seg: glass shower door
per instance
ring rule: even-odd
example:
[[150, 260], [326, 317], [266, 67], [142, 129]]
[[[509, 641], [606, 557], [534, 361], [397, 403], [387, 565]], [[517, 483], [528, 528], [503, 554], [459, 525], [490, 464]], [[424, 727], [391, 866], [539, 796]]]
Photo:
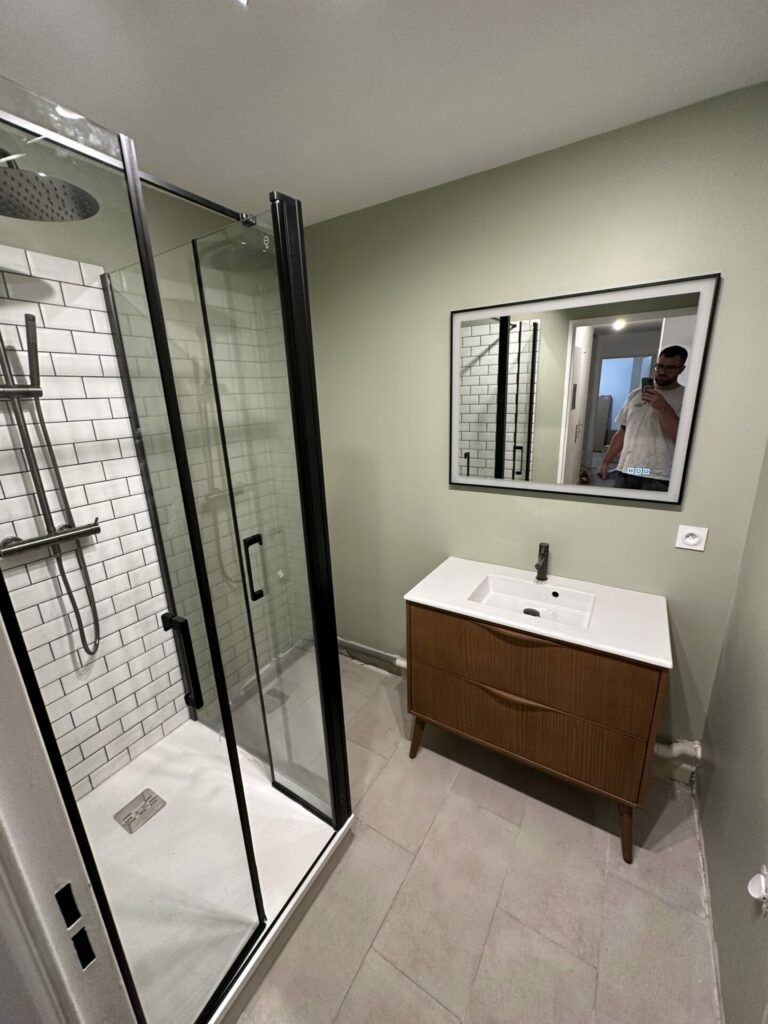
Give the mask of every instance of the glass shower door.
[[[243, 588], [254, 647], [274, 783], [330, 820], [334, 813], [315, 625], [313, 615], [294, 426], [298, 397], [290, 379], [272, 211], [257, 216], [252, 224], [234, 224], [195, 241], [194, 252], [227, 467], [234, 522], [239, 543]], [[241, 703], [232, 710], [238, 744], [250, 750], [258, 732], [255, 701]]]
[[[133, 304], [124, 304], [109, 321], [102, 268], [138, 258], [126, 171], [117, 137], [100, 131], [109, 144], [109, 163], [95, 151], [72, 150], [62, 141], [0, 119], [0, 149], [23, 157], [27, 179], [70, 181], [89, 193], [93, 224], [59, 219], [31, 221], [3, 206], [3, 245], [0, 250], [0, 349], [4, 354], [0, 385], [0, 543], [0, 611], [18, 638], [19, 665], [139, 1021], [148, 1024], [186, 1024], [203, 1018], [231, 965], [252, 945], [263, 924], [260, 891], [234, 767], [222, 743], [200, 745], [196, 734], [197, 679], [205, 679], [212, 660], [207, 638], [194, 625], [203, 618], [202, 594], [189, 567], [193, 543], [181, 495], [180, 468], [173, 450], [164, 450], [164, 477], [179, 585], [170, 596], [163, 578], [163, 544], [153, 521], [153, 500], [142, 470], [142, 438], [128, 410], [130, 396], [116, 357], [117, 324], [153, 364], [155, 389], [159, 384], [154, 332], [148, 321], [144, 279], [136, 277]], [[143, 396], [155, 415], [158, 434], [168, 432], [165, 396], [156, 390]], [[79, 537], [58, 530], [89, 525]]]

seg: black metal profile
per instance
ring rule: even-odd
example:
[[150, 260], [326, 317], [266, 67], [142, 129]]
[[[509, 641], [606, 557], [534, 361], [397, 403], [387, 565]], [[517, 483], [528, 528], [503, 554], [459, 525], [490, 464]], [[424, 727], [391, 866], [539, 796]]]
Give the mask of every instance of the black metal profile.
[[140, 171], [139, 176], [142, 182], [160, 190], [168, 193], [228, 218], [237, 221], [242, 221], [248, 219], [249, 215], [237, 211], [185, 189], [174, 185], [156, 176]]
[[310, 600], [315, 636], [315, 646], [320, 686], [320, 697], [330, 784], [333, 828], [339, 829], [351, 815], [351, 806], [330, 556], [311, 327], [300, 202], [279, 192], [270, 195], [273, 216], [297, 467], [306, 553]]
[[538, 342], [538, 322], [534, 320], [532, 327], [530, 381], [528, 409], [527, 438], [525, 457], [525, 480], [530, 482], [532, 457], [534, 406], [536, 389]]
[[513, 423], [513, 442], [512, 449], [513, 453], [512, 462], [512, 477], [513, 479], [522, 473], [522, 466], [518, 471], [517, 460], [518, 452], [522, 453], [522, 449], [518, 442], [518, 421], [520, 398], [520, 368], [521, 348], [522, 320], [518, 324], [516, 360], [515, 361], [515, 403]]
[[[704, 299], [705, 285], [711, 285], [712, 293], [706, 317], [706, 329], [698, 372], [698, 384], [700, 389], [705, 375], [723, 276], [718, 273], [703, 273], [683, 277], [601, 288], [592, 291], [542, 296], [534, 299], [512, 300], [492, 306], [474, 307], [453, 310], [450, 316], [452, 353], [450, 382], [450, 406], [449, 485], [453, 487], [474, 487], [478, 485], [499, 489], [513, 489], [515, 484], [496, 484], [491, 477], [487, 481], [463, 477], [454, 462], [458, 449], [454, 418], [454, 407], [456, 396], [457, 378], [454, 368], [456, 347], [455, 326], [462, 316], [478, 318], [492, 309], [497, 310], [504, 307], [512, 307], [515, 313], [523, 317], [540, 312], [541, 305], [546, 303], [548, 308], [558, 308], [554, 303], [586, 297], [597, 297], [617, 292], [638, 289], [663, 288], [674, 285], [682, 287], [690, 283], [697, 284], [690, 294], [695, 294], [699, 303]], [[686, 452], [680, 468], [679, 493], [674, 499], [662, 494], [658, 500], [643, 499], [651, 508], [660, 505], [679, 506], [682, 501], [687, 483], [687, 472], [692, 453], [692, 444], [698, 421], [700, 404], [697, 396], [692, 407]], [[557, 496], [578, 494], [579, 498], [602, 501], [603, 496], [586, 494], [584, 488], [543, 484], [523, 488], [533, 494], [538, 492]], [[532, 435], [528, 437], [532, 449]], [[698, 316], [702, 312], [699, 305]]]
[[119, 135], [124, 162], [127, 187], [149, 313], [154, 338], [187, 527], [219, 704], [246, 854], [260, 926], [263, 930], [266, 919], [260, 887], [229, 700], [201, 534], [194, 498], [194, 491], [189, 464], [157, 276], [146, 218], [134, 146], [130, 137]]
[[0, 571], [0, 610], [35, 719], [80, 853], [130, 1002], [138, 1024], [148, 1024], [140, 1000], [89, 840], [63, 762], [48, 714], [4, 578]]
[[509, 350], [510, 316], [501, 316], [499, 323], [499, 330], [497, 376], [497, 395], [494, 478], [504, 478], [508, 392], [508, 372]]

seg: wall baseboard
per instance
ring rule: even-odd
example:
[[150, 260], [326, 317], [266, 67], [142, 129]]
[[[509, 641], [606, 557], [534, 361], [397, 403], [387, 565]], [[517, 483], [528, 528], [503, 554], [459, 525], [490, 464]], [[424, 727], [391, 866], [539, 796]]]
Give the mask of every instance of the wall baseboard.
[[398, 656], [355, 642], [337, 637], [339, 653], [393, 674], [399, 674], [400, 670], [397, 666]]

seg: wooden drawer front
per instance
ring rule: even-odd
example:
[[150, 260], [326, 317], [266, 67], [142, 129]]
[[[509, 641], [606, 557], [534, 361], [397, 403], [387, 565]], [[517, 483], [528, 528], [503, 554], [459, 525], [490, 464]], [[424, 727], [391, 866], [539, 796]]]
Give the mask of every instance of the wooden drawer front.
[[409, 683], [409, 709], [415, 714], [482, 741], [574, 780], [626, 801], [637, 802], [646, 746], [641, 740], [536, 704], [521, 702], [500, 692], [494, 693], [480, 685], [411, 660], [408, 667]]
[[495, 625], [409, 603], [409, 657], [419, 661], [592, 721], [646, 739], [651, 725], [659, 679], [659, 670]]

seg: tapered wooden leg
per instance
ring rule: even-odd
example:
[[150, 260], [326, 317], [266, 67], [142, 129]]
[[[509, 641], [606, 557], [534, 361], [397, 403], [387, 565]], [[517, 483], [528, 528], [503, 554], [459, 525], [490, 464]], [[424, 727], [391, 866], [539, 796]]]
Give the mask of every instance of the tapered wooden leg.
[[630, 865], [633, 861], [633, 820], [634, 808], [624, 804], [618, 803], [623, 860]]
[[415, 758], [420, 746], [426, 721], [422, 719], [414, 716], [414, 721], [409, 758]]

